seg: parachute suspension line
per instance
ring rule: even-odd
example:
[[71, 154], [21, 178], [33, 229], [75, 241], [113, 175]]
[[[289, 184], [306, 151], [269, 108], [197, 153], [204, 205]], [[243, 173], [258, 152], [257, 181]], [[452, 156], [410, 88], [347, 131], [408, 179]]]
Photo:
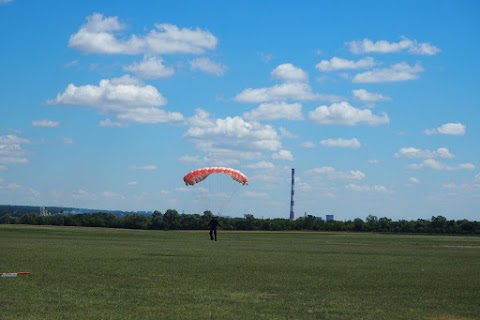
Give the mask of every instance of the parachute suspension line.
[[[234, 195], [236, 194], [240, 187], [238, 184], [232, 191], [229, 197], [228, 196], [225, 204], [225, 208], [226, 208], [228, 207]], [[224, 209], [224, 208], [220, 208], [220, 211], [223, 211]]]
[[234, 182], [231, 177], [222, 175], [215, 175], [205, 179], [204, 184], [206, 181], [209, 192], [206, 196], [207, 202], [207, 209], [205, 210], [209, 210], [215, 215], [224, 214], [227, 209], [234, 196], [243, 185]]

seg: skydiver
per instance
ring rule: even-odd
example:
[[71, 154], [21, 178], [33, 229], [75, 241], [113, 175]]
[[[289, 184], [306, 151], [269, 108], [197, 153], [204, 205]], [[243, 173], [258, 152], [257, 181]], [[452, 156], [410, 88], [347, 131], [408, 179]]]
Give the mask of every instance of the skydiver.
[[217, 241], [217, 226], [219, 226], [218, 217], [213, 215], [208, 225], [210, 228], [209, 234], [212, 241], [214, 240]]

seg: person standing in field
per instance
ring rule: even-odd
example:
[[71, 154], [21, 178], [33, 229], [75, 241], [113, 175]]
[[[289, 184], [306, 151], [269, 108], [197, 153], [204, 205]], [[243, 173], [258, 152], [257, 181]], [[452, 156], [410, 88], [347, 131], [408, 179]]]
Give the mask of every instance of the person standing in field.
[[208, 225], [210, 227], [210, 231], [209, 232], [211, 240], [213, 240], [217, 241], [217, 226], [219, 226], [218, 217], [213, 215]]

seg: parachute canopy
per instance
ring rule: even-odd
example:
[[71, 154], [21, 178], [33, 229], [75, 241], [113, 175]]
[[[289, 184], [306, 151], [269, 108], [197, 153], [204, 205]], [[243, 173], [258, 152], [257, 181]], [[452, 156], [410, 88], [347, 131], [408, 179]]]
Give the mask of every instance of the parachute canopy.
[[248, 179], [246, 175], [236, 169], [224, 167], [207, 167], [203, 168], [197, 169], [190, 172], [183, 178], [186, 185], [194, 185], [206, 179], [209, 175], [214, 173], [225, 174], [230, 175], [232, 179], [244, 185], [248, 185]]

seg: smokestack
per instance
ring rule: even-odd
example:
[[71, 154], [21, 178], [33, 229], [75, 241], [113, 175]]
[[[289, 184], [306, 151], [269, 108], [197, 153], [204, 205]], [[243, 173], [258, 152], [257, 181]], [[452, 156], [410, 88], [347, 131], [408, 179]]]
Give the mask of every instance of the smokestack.
[[291, 195], [290, 212], [290, 220], [294, 220], [294, 178], [295, 170], [293, 167], [291, 170]]

